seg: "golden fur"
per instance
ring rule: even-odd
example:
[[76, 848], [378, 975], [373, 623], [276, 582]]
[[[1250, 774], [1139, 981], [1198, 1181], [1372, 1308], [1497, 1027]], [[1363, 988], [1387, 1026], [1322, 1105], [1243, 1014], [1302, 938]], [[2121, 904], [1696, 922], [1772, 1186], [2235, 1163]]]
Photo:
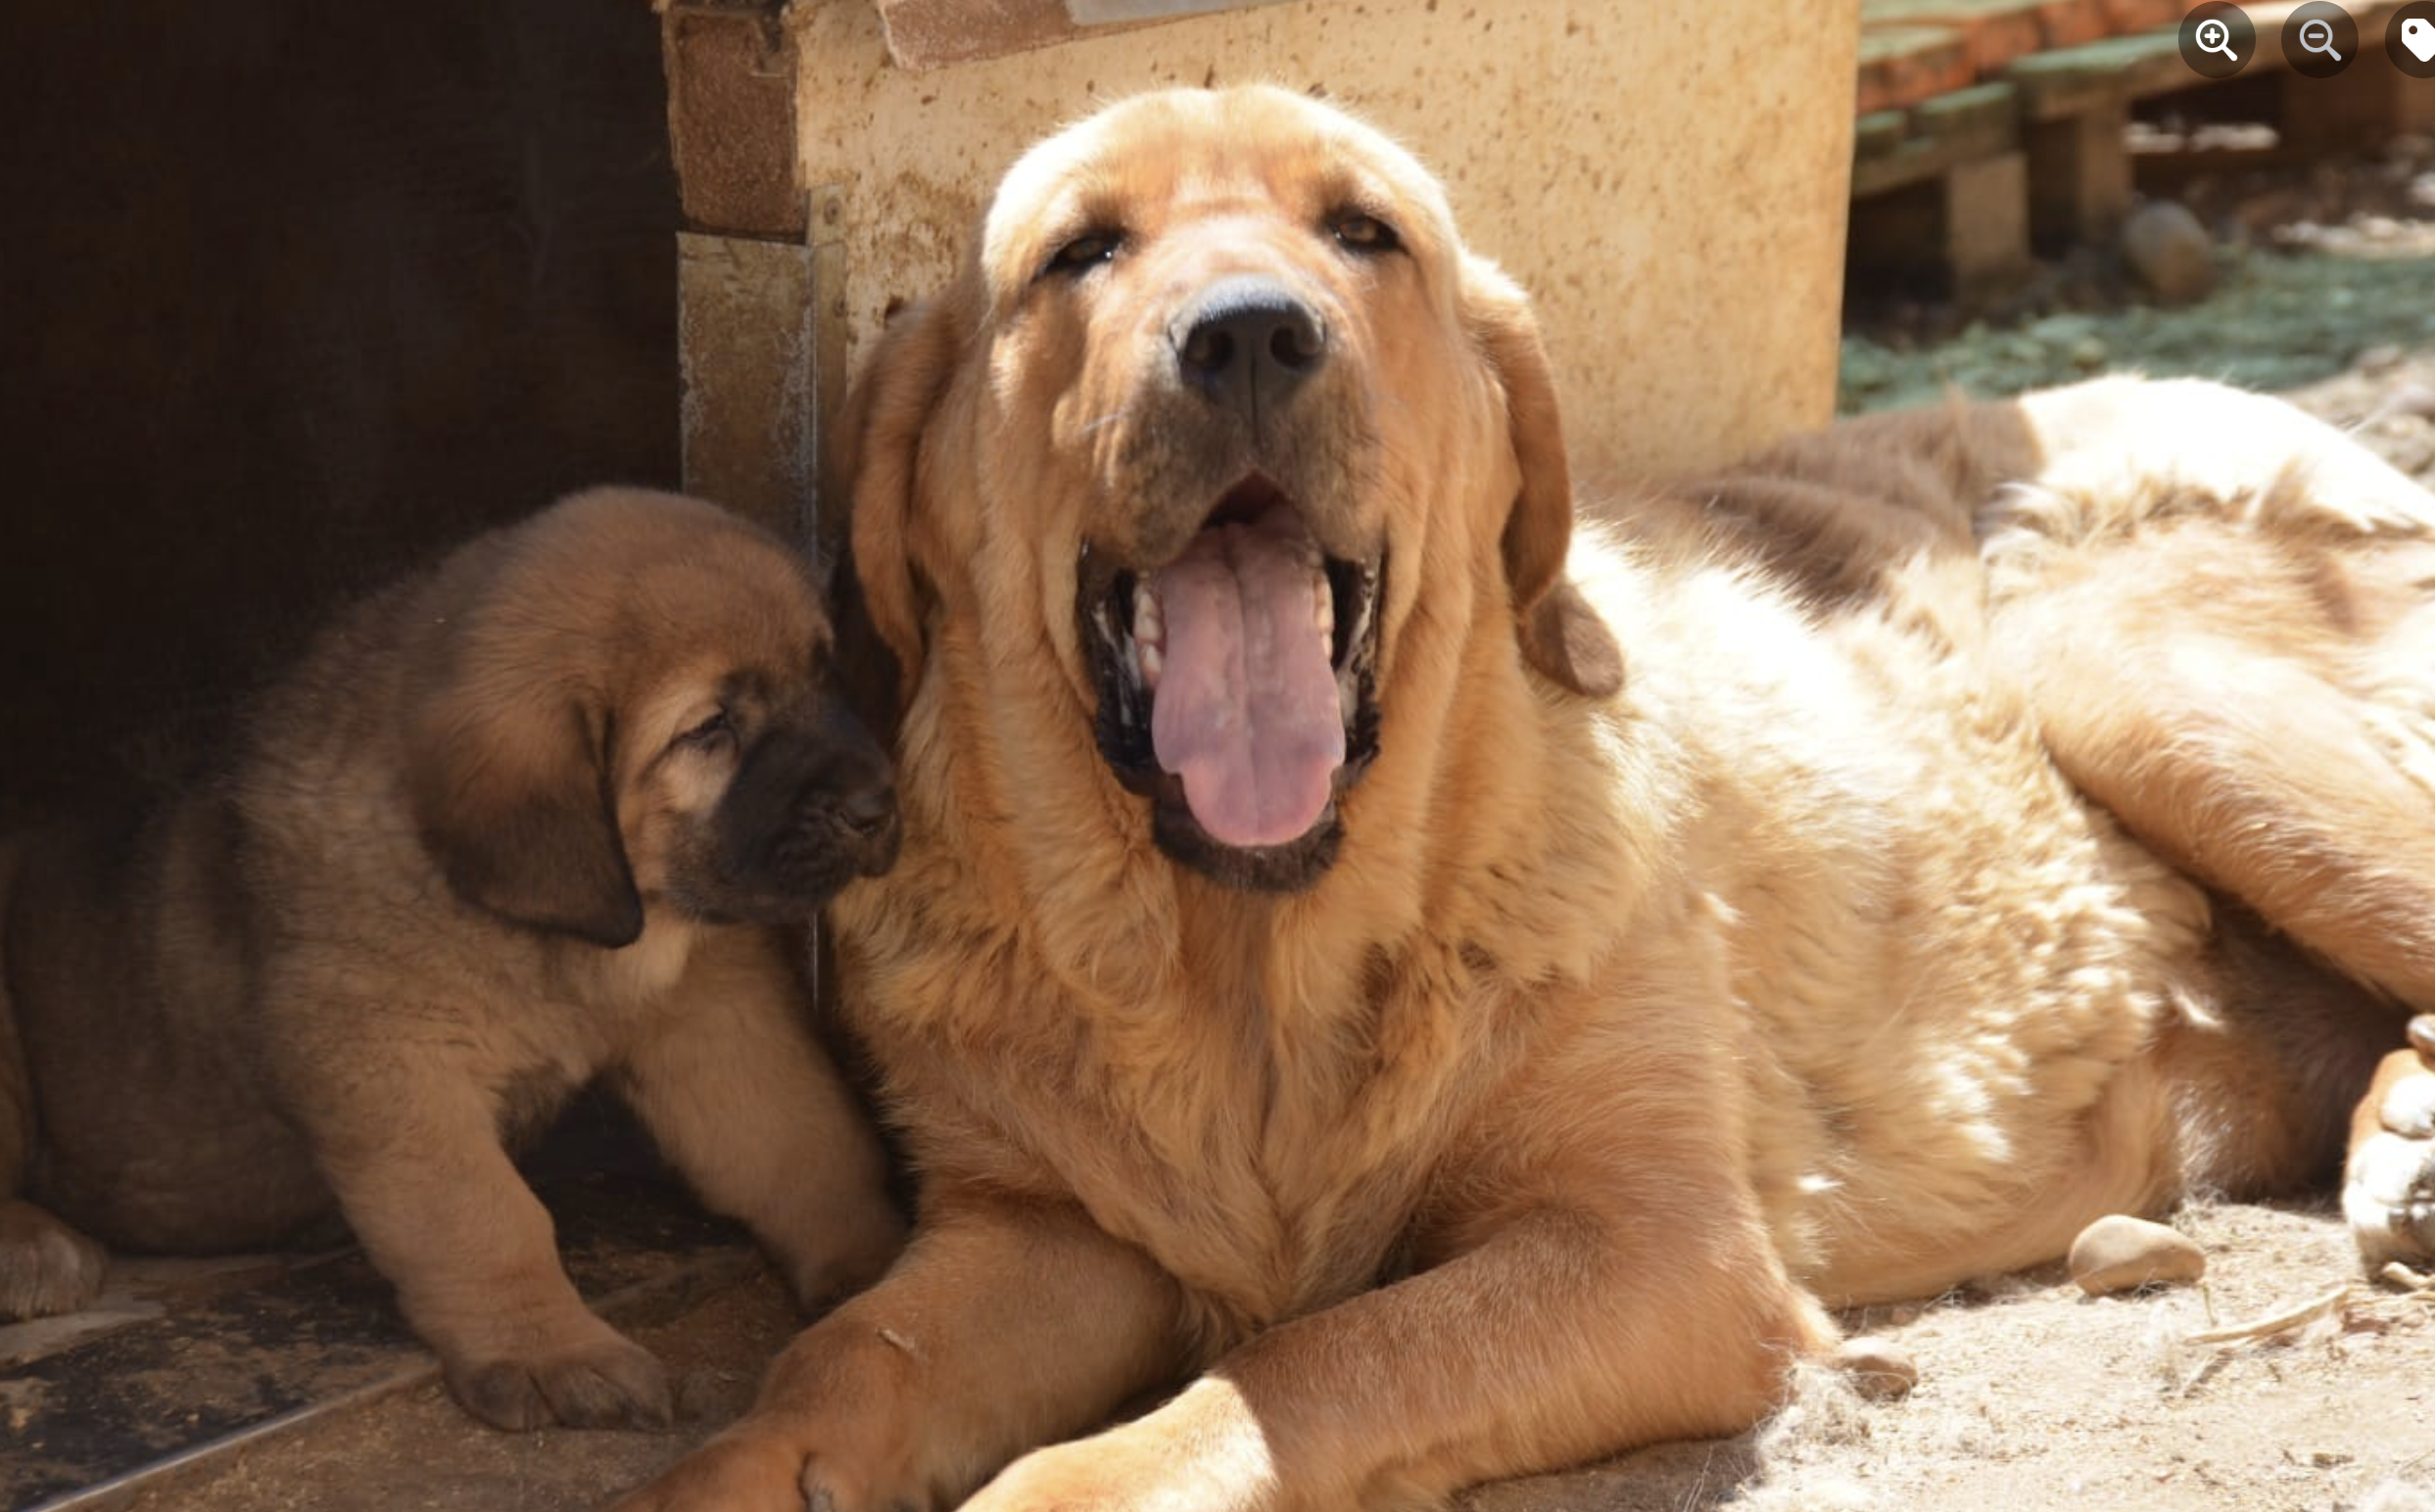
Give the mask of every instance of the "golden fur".
[[19, 842], [0, 885], [0, 1309], [25, 1315], [89, 1301], [101, 1276], [95, 1238], [129, 1248], [191, 1252], [278, 1244], [341, 1209], [470, 1410], [506, 1428], [666, 1419], [669, 1397], [659, 1363], [586, 1309], [556, 1260], [549, 1217], [513, 1170], [506, 1150], [597, 1075], [622, 1094], [709, 1205], [748, 1220], [804, 1297], [820, 1299], [875, 1275], [899, 1238], [875, 1139], [807, 1027], [789, 934], [850, 874], [885, 866], [896, 839], [886, 758], [824, 684], [830, 631], [804, 566], [775, 541], [709, 504], [669, 496], [602, 489], [473, 541], [439, 565], [345, 613], [249, 713], [224, 775], [178, 795], [142, 826], [67, 829]]
[[[1622, 500], [1613, 532], [1576, 536], [1552, 386], [1524, 300], [1458, 243], [1441, 193], [1405, 154], [1299, 96], [1253, 90], [1145, 96], [1052, 138], [1009, 173], [964, 278], [888, 334], [848, 415], [854, 554], [871, 620], [900, 665], [904, 861], [837, 905], [848, 1003], [927, 1178], [914, 1244], [890, 1275], [792, 1345], [750, 1416], [626, 1504], [629, 1512], [836, 1508], [1334, 1508], [1399, 1503], [1662, 1438], [1738, 1430], [1769, 1408], [1788, 1363], [1835, 1344], [1828, 1304], [1915, 1294], [2057, 1255], [2087, 1220], [2191, 1191], [2286, 1187], [2330, 1171], [2350, 1107], [2428, 982], [2435, 713], [2435, 504], [2320, 425], [2221, 389], [2115, 380], [2012, 403], [1866, 422], [1787, 445], [1721, 477]], [[1174, 567], [1278, 524], [1280, 494], [1331, 576], [1348, 756], [1307, 835], [1280, 842], [1136, 763], [1149, 612], [1164, 614], [1174, 687]], [[1379, 567], [1374, 687], [1344, 623], [1364, 564]], [[1148, 1414], [1076, 1440], [1139, 1392], [1189, 1381]]]

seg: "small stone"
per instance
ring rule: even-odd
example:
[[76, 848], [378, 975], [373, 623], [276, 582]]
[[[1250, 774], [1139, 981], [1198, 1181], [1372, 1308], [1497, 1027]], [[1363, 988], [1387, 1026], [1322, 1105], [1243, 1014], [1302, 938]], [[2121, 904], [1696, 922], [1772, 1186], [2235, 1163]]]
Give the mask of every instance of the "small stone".
[[2213, 289], [2217, 277], [2211, 237], [2193, 213], [2176, 202], [2160, 200], [2143, 202], [2125, 219], [2120, 236], [2123, 255], [2133, 275], [2159, 300], [2172, 305], [2202, 298]]
[[2377, 344], [2362, 350], [2354, 359], [2353, 366], [2359, 372], [2372, 376], [2381, 376], [2399, 367], [2408, 355], [2405, 349], [2396, 344]]
[[2181, 1284], [2196, 1281], [2206, 1273], [2206, 1254], [2197, 1245], [2171, 1227], [2117, 1213], [2100, 1219], [2083, 1229], [2071, 1248], [2067, 1263], [2071, 1275], [2088, 1296], [2108, 1296], [2152, 1285]]
[[1896, 1400], [1908, 1395], [1918, 1382], [1918, 1368], [1908, 1354], [1889, 1341], [1881, 1338], [1863, 1337], [1845, 1341], [1836, 1353], [1836, 1366], [1846, 1375], [1853, 1390], [1864, 1397], [1874, 1400]]

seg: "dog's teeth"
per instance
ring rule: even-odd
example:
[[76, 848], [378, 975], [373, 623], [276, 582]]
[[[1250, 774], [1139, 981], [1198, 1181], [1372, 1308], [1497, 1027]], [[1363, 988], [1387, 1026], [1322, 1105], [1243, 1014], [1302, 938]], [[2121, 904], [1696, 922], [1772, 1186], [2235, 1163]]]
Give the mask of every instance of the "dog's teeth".
[[1335, 627], [1335, 609], [1332, 586], [1322, 572], [1315, 580], [1313, 599], [1314, 603], [1313, 619], [1316, 632], [1322, 639], [1332, 642]]
[[1155, 692], [1159, 685], [1163, 669], [1163, 650], [1157, 642], [1149, 640], [1136, 640], [1137, 665], [1145, 691]]
[[1145, 583], [1135, 589], [1133, 607], [1133, 635], [1136, 641], [1145, 648], [1164, 645], [1164, 625], [1160, 602], [1154, 591]]

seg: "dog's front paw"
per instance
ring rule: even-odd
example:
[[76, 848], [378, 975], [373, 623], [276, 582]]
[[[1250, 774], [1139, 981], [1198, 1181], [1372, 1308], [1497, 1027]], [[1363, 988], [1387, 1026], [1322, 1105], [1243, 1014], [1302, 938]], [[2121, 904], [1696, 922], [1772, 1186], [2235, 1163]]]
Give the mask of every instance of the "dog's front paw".
[[525, 1358], [449, 1361], [446, 1372], [451, 1391], [471, 1414], [496, 1427], [520, 1433], [555, 1424], [569, 1428], [666, 1427], [672, 1420], [671, 1396], [665, 1370], [653, 1355], [602, 1325], [600, 1337], [576, 1347]]
[[[2391, 1261], [2418, 1264], [2435, 1255], [2435, 1069], [2416, 1053], [2403, 1051], [2389, 1058], [2362, 1117], [2362, 1137], [2356, 1139], [2347, 1164], [2343, 1192], [2344, 1211], [2366, 1266], [2372, 1271]], [[2435, 1019], [2421, 1017], [2412, 1024], [2412, 1039], [2435, 1039]]]
[[107, 1266], [107, 1253], [99, 1245], [39, 1206], [21, 1200], [0, 1200], [0, 1319], [26, 1319], [72, 1312], [91, 1305], [100, 1295]]
[[915, 1502], [875, 1500], [861, 1482], [843, 1475], [841, 1466], [824, 1466], [789, 1436], [765, 1432], [749, 1417], [614, 1505], [609, 1512], [911, 1512]]
[[[1088, 1442], [1060, 1444], [1030, 1452], [1005, 1469], [967, 1504], [964, 1512], [1121, 1512], [1153, 1504], [1152, 1486], [1130, 1484], [1136, 1479], [1092, 1453]], [[1198, 1505], [1178, 1497], [1170, 1503], [1180, 1508]]]
[[1233, 1389], [1205, 1379], [1144, 1417], [1088, 1438], [1044, 1446], [1017, 1459], [963, 1507], [963, 1512], [1235, 1512], [1277, 1504], [1280, 1496], [1266, 1448], [1260, 1442], [1258, 1425], [1245, 1417]]

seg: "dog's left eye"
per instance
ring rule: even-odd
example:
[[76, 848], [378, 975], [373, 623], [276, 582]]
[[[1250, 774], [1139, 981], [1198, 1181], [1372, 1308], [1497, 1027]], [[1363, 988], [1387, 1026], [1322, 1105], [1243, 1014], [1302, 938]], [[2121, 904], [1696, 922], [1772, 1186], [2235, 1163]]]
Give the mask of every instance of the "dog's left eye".
[[1103, 228], [1087, 232], [1062, 245], [1052, 254], [1042, 269], [1042, 276], [1059, 275], [1078, 275], [1093, 267], [1113, 260], [1125, 240], [1122, 231]]
[[1380, 254], [1400, 250], [1404, 244], [1392, 226], [1376, 216], [1358, 211], [1346, 211], [1338, 213], [1329, 224], [1329, 229], [1337, 242], [1349, 250], [1366, 254]]
[[733, 720], [728, 711], [723, 709], [678, 735], [677, 744], [701, 749], [713, 749], [724, 743], [733, 741], [737, 732]]

